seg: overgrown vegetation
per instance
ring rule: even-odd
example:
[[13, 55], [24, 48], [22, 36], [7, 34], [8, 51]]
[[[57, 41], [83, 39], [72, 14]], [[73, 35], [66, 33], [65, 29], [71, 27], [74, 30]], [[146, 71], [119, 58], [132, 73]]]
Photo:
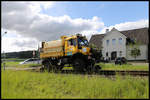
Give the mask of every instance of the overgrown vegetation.
[[16, 71], [4, 70], [6, 71], [2, 71], [2, 82], [1, 86], [2, 98], [25, 98], [23, 99], [30, 98], [79, 98], [85, 99], [90, 98], [98, 98], [102, 99], [115, 98], [127, 99], [132, 98], [136, 99], [143, 98], [149, 98], [149, 87], [148, 78], [133, 77], [127, 76], [126, 77], [116, 76], [116, 78], [106, 78], [102, 76], [91, 76], [87, 75], [71, 74], [62, 74], [46, 73], [48, 72], [42, 73], [33, 72], [21, 71]]

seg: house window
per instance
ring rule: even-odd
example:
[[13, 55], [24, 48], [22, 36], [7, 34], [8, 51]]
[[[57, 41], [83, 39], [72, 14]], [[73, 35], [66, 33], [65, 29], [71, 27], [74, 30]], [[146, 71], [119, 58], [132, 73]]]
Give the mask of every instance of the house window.
[[106, 44], [108, 45], [109, 44], [109, 40], [106, 40]]
[[119, 55], [120, 53], [120, 58], [122, 55], [122, 51], [120, 51]]
[[116, 41], [116, 39], [112, 39], [112, 44], [114, 45]]
[[122, 44], [122, 38], [119, 38], [119, 44]]

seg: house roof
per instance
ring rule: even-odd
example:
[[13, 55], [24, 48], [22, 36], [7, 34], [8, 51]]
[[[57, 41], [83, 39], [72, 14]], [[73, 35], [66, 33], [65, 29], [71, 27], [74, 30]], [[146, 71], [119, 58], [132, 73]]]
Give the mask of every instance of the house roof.
[[138, 29], [130, 30], [124, 31], [120, 31], [121, 33], [125, 35], [125, 36], [136, 40], [138, 43], [143, 44], [148, 44], [149, 42], [149, 37], [148, 28], [142, 28]]
[[[146, 28], [139, 28], [141, 29], [137, 29], [122, 31], [118, 31], [120, 32], [126, 36], [127, 37], [134, 39], [137, 39], [135, 40], [139, 42], [137, 43], [144, 44], [148, 44], [149, 42], [149, 35], [148, 30], [150, 29]], [[105, 34], [95, 34], [97, 35], [92, 35], [91, 40], [90, 38], [89, 44], [93, 44], [97, 46], [99, 48], [103, 47], [102, 46], [102, 39], [104, 38]]]
[[92, 35], [91, 40], [90, 38], [89, 44], [93, 44], [99, 48], [103, 47], [102, 46], [102, 41], [100, 41], [104, 38], [105, 34], [95, 34], [97, 35]]

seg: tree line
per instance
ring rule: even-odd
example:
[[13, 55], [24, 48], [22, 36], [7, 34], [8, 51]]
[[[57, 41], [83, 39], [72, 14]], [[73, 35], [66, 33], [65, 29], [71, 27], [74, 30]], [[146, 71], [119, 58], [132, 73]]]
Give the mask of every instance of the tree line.
[[21, 51], [19, 52], [13, 52], [5, 53], [1, 53], [1, 57], [2, 59], [5, 58], [17, 58], [21, 59], [28, 58], [34, 58], [32, 57], [37, 58], [39, 57], [39, 52], [37, 51], [35, 51], [35, 55], [33, 55], [33, 51]]

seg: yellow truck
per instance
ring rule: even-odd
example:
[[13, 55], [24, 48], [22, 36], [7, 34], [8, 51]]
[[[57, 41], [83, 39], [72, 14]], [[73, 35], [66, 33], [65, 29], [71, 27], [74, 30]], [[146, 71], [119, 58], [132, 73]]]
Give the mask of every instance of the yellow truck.
[[101, 67], [97, 66], [94, 66], [95, 62], [95, 60], [92, 56], [91, 48], [90, 48], [87, 40], [85, 36], [83, 36], [80, 34], [75, 34], [77, 35], [67, 36], [60, 36], [62, 37], [58, 40], [46, 42], [42, 42], [42, 47], [40, 53], [40, 57], [42, 60], [42, 62], [43, 68], [49, 70], [47, 71], [56, 70], [61, 70], [64, 66], [66, 64], [72, 65], [74, 70], [77, 71], [88, 71], [97, 70]]

